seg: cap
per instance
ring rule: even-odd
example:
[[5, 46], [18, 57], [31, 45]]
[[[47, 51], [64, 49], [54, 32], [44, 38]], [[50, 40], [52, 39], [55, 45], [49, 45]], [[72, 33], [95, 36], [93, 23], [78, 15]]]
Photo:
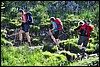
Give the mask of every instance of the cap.
[[23, 10], [21, 9], [19, 10], [17, 11], [19, 12], [23, 12]]
[[50, 20], [55, 20], [55, 18], [53, 17], [51, 17]]

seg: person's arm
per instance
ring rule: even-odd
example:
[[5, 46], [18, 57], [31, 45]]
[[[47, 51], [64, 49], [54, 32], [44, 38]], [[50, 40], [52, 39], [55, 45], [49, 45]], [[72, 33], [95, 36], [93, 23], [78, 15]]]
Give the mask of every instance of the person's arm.
[[90, 28], [92, 32], [94, 29], [91, 25]]
[[79, 30], [78, 28], [78, 32], [82, 30], [82, 29], [86, 29], [87, 25], [88, 24], [85, 24], [81, 26]]
[[78, 26], [78, 27], [74, 29], [74, 31], [79, 30], [81, 26]]
[[55, 28], [56, 30], [56, 23], [54, 22], [52, 23], [53, 27], [51, 30], [52, 32]]
[[56, 29], [55, 28], [55, 26], [53, 22], [53, 26], [52, 30]]

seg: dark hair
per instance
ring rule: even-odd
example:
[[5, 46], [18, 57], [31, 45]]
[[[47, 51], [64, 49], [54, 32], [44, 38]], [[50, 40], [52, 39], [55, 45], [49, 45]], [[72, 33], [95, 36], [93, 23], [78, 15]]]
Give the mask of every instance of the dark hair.
[[21, 9], [19, 10], [18, 11], [18, 12], [22, 12], [23, 14], [23, 10]]
[[78, 23], [81, 24], [83, 24], [83, 22]]
[[51, 17], [50, 20], [54, 21], [56, 19], [53, 17]]

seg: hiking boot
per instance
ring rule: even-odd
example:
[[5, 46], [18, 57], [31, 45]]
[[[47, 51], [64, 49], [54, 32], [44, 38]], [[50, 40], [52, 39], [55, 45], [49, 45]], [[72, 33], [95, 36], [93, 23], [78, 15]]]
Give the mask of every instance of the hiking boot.
[[28, 42], [29, 46], [30, 48], [31, 46], [31, 42]]
[[18, 46], [21, 45], [22, 45], [22, 41], [20, 39], [18, 42]]

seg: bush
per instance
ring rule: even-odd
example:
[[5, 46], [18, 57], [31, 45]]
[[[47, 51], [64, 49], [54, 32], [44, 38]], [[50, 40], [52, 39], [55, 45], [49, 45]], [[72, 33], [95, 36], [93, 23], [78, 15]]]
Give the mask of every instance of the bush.
[[10, 9], [12, 10], [9, 12], [9, 16], [11, 19], [15, 19], [13, 18], [17, 17], [18, 12], [17, 8], [14, 7]]
[[[45, 21], [50, 17], [44, 12], [47, 10], [47, 7], [43, 7], [42, 5], [35, 5], [35, 8], [33, 10], [32, 8], [28, 11], [32, 12], [33, 17], [34, 21], [34, 23], [36, 26], [40, 24], [47, 24], [49, 22]], [[45, 9], [42, 9], [43, 8]]]
[[39, 49], [38, 48], [34, 49], [27, 48], [29, 47], [25, 44], [25, 46], [18, 48], [13, 47], [13, 46], [8, 48], [4, 46], [0, 47], [2, 48], [1, 51], [1, 60], [2, 66], [20, 66], [18, 65], [24, 66], [22, 65], [27, 66], [34, 66], [32, 65], [37, 66], [41, 66], [39, 65], [44, 66], [55, 66], [53, 65], [57, 66], [66, 61], [65, 60], [66, 57], [62, 55], [48, 52], [43, 52]]
[[1, 37], [6, 38], [7, 34], [6, 36], [7, 32], [7, 30], [3, 29], [5, 30], [1, 30]]
[[1, 17], [1, 23], [8, 23], [10, 20], [6, 17]]
[[87, 48], [93, 48], [94, 49], [95, 48], [95, 44], [89, 43], [87, 46]]
[[41, 38], [36, 38], [32, 39], [32, 42], [31, 43], [36, 46], [38, 46], [40, 44]]
[[43, 51], [48, 51], [52, 53], [54, 53], [58, 51], [58, 47], [56, 46], [45, 43], [43, 47]]
[[95, 52], [98, 53], [99, 51], [99, 44], [96, 44], [95, 47]]
[[94, 53], [95, 49], [92, 48], [90, 49], [87, 48], [86, 51], [87, 54], [91, 54]]
[[21, 27], [21, 22], [18, 22], [17, 19], [12, 19], [9, 23], [10, 28], [13, 28], [14, 29], [18, 27]]
[[70, 39], [68, 40], [60, 41], [59, 44], [60, 42], [60, 47], [61, 47], [67, 51], [71, 51], [72, 52], [77, 53], [81, 52], [81, 50], [76, 43], [77, 40], [74, 41], [74, 39]]
[[65, 63], [65, 66], [99, 66], [99, 57], [91, 57], [87, 59], [83, 59], [81, 60], [68, 63]]
[[60, 64], [65, 62], [66, 58], [64, 55], [56, 54], [52, 53], [45, 51], [47, 52], [43, 52], [44, 57], [48, 60], [44, 60], [49, 63], [45, 63], [48, 67], [48, 65], [55, 66], [53, 65], [57, 66], [60, 66]]
[[39, 26], [35, 26], [31, 25], [30, 28], [31, 32], [34, 33], [35, 32], [36, 33], [40, 31], [40, 27]]
[[62, 55], [66, 56], [67, 60], [70, 61], [75, 60], [77, 58], [76, 54], [72, 53], [69, 51], [61, 51], [60, 54], [64, 54]]

